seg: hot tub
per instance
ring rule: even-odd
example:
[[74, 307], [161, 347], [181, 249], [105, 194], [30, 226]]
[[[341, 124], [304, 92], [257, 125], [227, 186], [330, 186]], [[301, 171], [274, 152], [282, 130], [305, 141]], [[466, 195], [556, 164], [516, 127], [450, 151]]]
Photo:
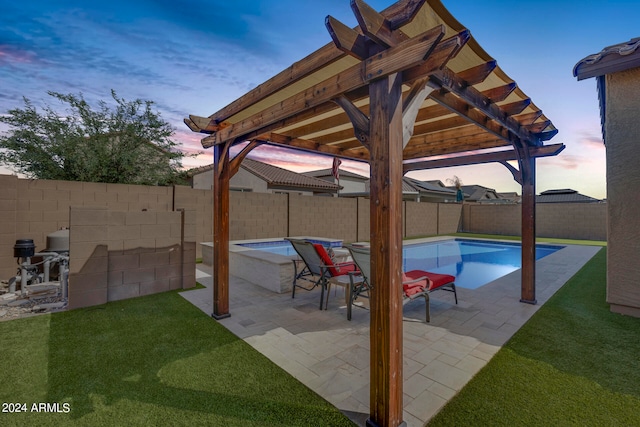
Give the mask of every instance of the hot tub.
[[[291, 292], [294, 270], [292, 260], [299, 258], [289, 243], [283, 238], [271, 238], [269, 239], [259, 239], [231, 241], [229, 245], [229, 269], [231, 275], [278, 293]], [[342, 240], [316, 237], [296, 236], [295, 239], [305, 239], [322, 244], [327, 247], [337, 248], [342, 246]], [[212, 242], [201, 243], [202, 248], [203, 264], [208, 265], [213, 265], [213, 246]]]

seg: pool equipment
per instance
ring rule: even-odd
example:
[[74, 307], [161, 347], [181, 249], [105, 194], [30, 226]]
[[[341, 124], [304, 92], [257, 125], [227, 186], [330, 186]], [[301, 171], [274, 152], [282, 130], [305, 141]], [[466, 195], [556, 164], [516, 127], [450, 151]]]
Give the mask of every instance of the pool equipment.
[[[47, 235], [47, 250], [42, 252], [35, 252], [35, 245], [33, 239], [17, 239], [14, 248], [14, 256], [19, 266], [16, 276], [8, 280], [9, 292], [15, 293], [18, 284], [22, 296], [26, 296], [28, 286], [46, 283], [59, 283], [61, 296], [66, 299], [68, 292], [69, 258], [69, 229], [63, 229]], [[51, 281], [52, 277], [58, 280]], [[33, 263], [33, 259], [39, 260]]]

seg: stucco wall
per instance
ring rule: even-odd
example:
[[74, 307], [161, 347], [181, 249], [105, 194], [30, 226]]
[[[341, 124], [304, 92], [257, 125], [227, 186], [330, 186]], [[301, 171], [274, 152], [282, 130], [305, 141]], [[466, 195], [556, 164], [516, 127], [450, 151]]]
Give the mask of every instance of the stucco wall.
[[[230, 188], [247, 189], [252, 189], [252, 191], [265, 193], [266, 192], [272, 192], [267, 189], [267, 184], [264, 180], [259, 178], [255, 175], [240, 167], [238, 171], [230, 180]], [[212, 180], [209, 184], [211, 185]]]
[[640, 198], [637, 191], [640, 186], [640, 122], [637, 115], [640, 110], [640, 67], [606, 76], [606, 114], [605, 121], [607, 169], [608, 227], [607, 274], [607, 299], [613, 311], [629, 314], [640, 317], [640, 283], [638, 279], [640, 272]]
[[[342, 193], [361, 193], [365, 191], [365, 182], [361, 180], [356, 180], [346, 177], [341, 177], [339, 181], [339, 185], [344, 188], [339, 191]], [[338, 183], [338, 181], [332, 180], [330, 182]]]

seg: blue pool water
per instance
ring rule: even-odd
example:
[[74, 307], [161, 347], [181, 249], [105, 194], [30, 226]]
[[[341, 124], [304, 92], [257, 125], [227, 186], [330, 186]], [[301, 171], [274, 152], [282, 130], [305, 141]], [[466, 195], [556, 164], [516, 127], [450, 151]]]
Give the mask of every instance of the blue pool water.
[[[408, 245], [403, 248], [403, 266], [405, 271], [417, 269], [456, 276], [456, 286], [474, 289], [521, 268], [521, 243], [490, 242], [475, 240], [455, 239], [438, 242]], [[540, 259], [563, 248], [563, 246], [545, 245], [536, 245], [536, 260]]]
[[[249, 243], [243, 243], [238, 245], [240, 246], [247, 247], [252, 249], [264, 251], [285, 256], [296, 255], [296, 253], [290, 242], [283, 240], [278, 241], [257, 242]], [[314, 243], [319, 243], [327, 247], [340, 247], [343, 241], [335, 241], [335, 242], [307, 239]]]
[[[404, 245], [403, 250], [403, 271], [421, 270], [456, 276], [456, 286], [474, 289], [521, 268], [521, 243], [490, 242], [478, 240], [460, 239], [452, 239], [443, 241]], [[239, 244], [254, 249], [287, 256], [297, 254], [288, 240]], [[536, 245], [536, 259], [540, 259], [563, 248], [563, 246], [547, 245]], [[339, 246], [341, 242], [331, 242], [332, 247]], [[327, 241], [317, 241], [316, 243], [328, 245]]]

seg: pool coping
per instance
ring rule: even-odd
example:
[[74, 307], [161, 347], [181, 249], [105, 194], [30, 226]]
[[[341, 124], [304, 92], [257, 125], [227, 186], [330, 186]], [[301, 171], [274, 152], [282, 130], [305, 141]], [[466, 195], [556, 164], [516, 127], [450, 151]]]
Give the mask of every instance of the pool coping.
[[[271, 237], [273, 238], [233, 240], [229, 242], [229, 269], [230, 275], [247, 281], [251, 283], [277, 293], [286, 293], [291, 292], [294, 273], [293, 261], [299, 259], [298, 254], [288, 255], [282, 255], [239, 245], [245, 243], [259, 243], [285, 240], [285, 237]], [[213, 266], [213, 242], [201, 242], [204, 265]], [[335, 242], [344, 240], [332, 238], [307, 236], [293, 236], [287, 238]]]

